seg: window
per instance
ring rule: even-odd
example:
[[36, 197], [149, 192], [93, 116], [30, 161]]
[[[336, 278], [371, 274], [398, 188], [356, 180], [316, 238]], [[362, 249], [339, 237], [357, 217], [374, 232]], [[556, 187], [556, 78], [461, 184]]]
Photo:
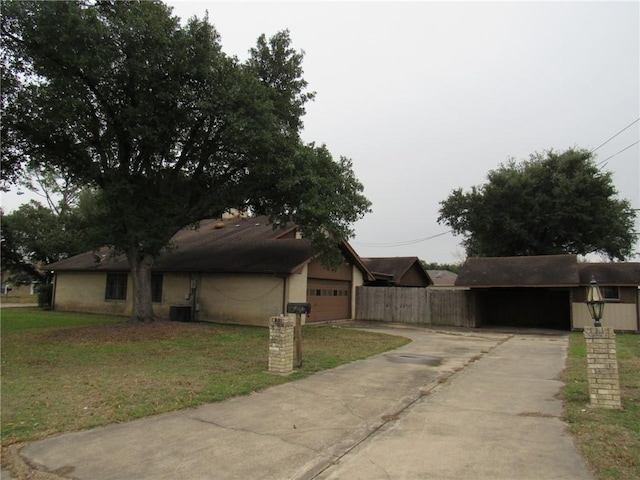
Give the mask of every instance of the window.
[[106, 300], [126, 300], [127, 288], [127, 274], [107, 274], [106, 288], [105, 297]]
[[151, 279], [152, 302], [158, 303], [162, 303], [163, 279], [163, 274], [152, 274]]
[[344, 297], [348, 296], [348, 290], [328, 289], [307, 289], [307, 296], [323, 296], [321, 297], [330, 296], [335, 296], [339, 297], [344, 296]]
[[620, 299], [619, 288], [620, 287], [612, 286], [601, 286], [600, 288], [603, 296], [605, 300], [618, 300]]

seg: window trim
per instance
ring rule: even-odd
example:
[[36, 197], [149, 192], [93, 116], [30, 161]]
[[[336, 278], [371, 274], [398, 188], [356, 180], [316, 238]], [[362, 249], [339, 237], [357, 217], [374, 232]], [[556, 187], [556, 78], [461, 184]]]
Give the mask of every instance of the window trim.
[[613, 302], [620, 301], [620, 287], [616, 286], [600, 286], [601, 291], [605, 302]]
[[105, 301], [126, 301], [127, 297], [128, 283], [128, 273], [107, 273], [105, 285]]

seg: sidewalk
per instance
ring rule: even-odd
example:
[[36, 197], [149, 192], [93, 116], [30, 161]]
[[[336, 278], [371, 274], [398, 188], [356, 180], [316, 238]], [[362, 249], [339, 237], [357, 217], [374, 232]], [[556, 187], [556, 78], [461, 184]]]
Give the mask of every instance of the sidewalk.
[[403, 348], [251, 395], [201, 407], [75, 433], [61, 435], [26, 445], [20, 453], [26, 462], [41, 471], [55, 473], [55, 478], [108, 479], [319, 479], [510, 478], [591, 478], [558, 417], [562, 404], [554, 398], [561, 384], [553, 380], [564, 364], [566, 337], [514, 335], [483, 331], [438, 332], [434, 330], [401, 326], [378, 326], [375, 330], [411, 337], [414, 341]]

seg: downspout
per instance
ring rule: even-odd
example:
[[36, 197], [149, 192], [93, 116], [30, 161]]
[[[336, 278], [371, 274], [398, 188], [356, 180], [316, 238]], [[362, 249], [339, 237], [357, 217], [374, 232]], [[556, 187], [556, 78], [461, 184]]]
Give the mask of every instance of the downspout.
[[52, 293], [50, 309], [55, 310], [55, 303], [57, 284], [57, 275], [52, 270], [52, 277], [53, 275], [52, 282]]
[[198, 289], [198, 284], [200, 280], [201, 275], [198, 273], [190, 276], [190, 287], [189, 296], [191, 300], [191, 319], [190, 317], [191, 322], [196, 322], [196, 309], [198, 304], [196, 300]]
[[636, 313], [637, 327], [636, 332], [640, 333], [640, 285], [636, 290], [636, 295], [637, 293], [636, 300]]
[[283, 281], [283, 285], [282, 306], [282, 314], [285, 315], [286, 313], [287, 293], [287, 277], [288, 276], [284, 275], [282, 277]]

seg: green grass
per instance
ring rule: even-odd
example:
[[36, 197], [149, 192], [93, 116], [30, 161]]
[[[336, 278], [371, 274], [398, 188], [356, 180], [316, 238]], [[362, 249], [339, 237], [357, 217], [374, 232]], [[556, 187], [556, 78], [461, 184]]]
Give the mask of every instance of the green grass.
[[409, 342], [406, 338], [327, 326], [305, 326], [303, 330], [303, 367], [287, 378], [268, 374], [268, 332], [266, 328], [197, 323], [159, 322], [155, 324], [130, 325], [121, 317], [65, 313], [26, 308], [2, 309], [1, 328], [2, 446], [42, 438], [56, 433], [72, 431], [199, 405], [253, 392], [404, 345]]
[[618, 334], [616, 338], [620, 387], [623, 410], [615, 410], [589, 407], [589, 402], [585, 340], [583, 333], [572, 333], [570, 339], [567, 365], [562, 378], [565, 384], [562, 390], [562, 396], [565, 403], [565, 419], [570, 425], [570, 430], [583, 453], [599, 480], [619, 479], [632, 480], [640, 480], [640, 334]]

